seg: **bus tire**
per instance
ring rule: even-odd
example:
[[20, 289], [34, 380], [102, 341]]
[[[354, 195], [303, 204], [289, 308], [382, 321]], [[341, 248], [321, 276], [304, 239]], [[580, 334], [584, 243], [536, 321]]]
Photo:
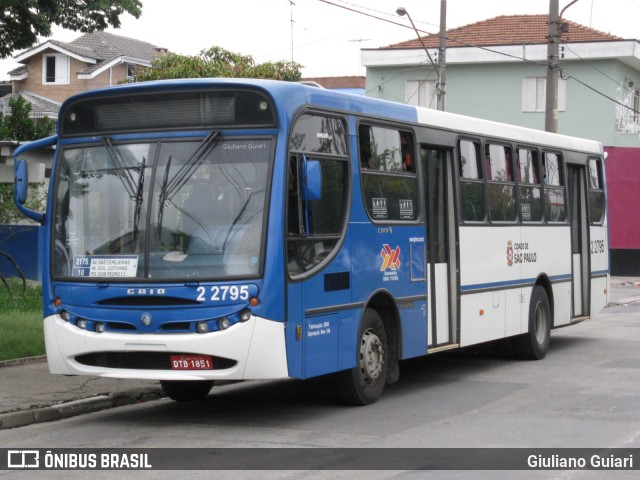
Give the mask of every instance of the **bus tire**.
[[350, 405], [366, 405], [376, 402], [382, 394], [386, 381], [389, 355], [388, 340], [384, 325], [377, 310], [366, 308], [360, 323], [358, 339], [357, 364], [355, 368], [340, 372], [336, 375], [337, 390], [341, 400]]
[[520, 358], [528, 360], [539, 360], [544, 358], [548, 350], [550, 342], [550, 332], [552, 321], [550, 303], [546, 291], [542, 286], [536, 285], [532, 292], [529, 309], [528, 332], [513, 339], [513, 347], [515, 352]]
[[174, 401], [195, 401], [205, 399], [208, 395], [215, 381], [179, 381], [160, 381], [161, 386], [165, 394]]

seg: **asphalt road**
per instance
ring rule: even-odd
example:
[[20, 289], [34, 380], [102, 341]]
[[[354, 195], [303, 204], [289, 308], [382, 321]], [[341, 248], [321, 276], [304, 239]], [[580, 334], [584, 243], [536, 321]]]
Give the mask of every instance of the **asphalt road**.
[[[214, 448], [279, 447], [460, 448], [464, 447], [585, 448], [640, 448], [640, 288], [631, 285], [618, 288], [609, 308], [586, 322], [552, 332], [551, 348], [545, 360], [532, 362], [501, 358], [487, 347], [434, 355], [401, 363], [401, 382], [387, 386], [380, 402], [366, 407], [345, 407], [337, 402], [331, 392], [331, 384], [324, 380], [305, 381], [251, 382], [214, 387], [206, 402], [178, 403], [165, 399], [144, 404], [117, 408], [60, 421], [0, 432], [1, 448], [49, 448], [72, 447], [112, 448], [199, 447]], [[454, 478], [637, 478], [637, 472], [561, 471], [472, 472], [376, 471], [365, 472], [275, 471], [258, 472], [217, 471], [214, 478], [361, 478], [373, 479]], [[91, 478], [212, 478], [212, 472], [91, 472]], [[44, 478], [86, 478], [88, 472], [0, 472], [0, 480], [36, 476]]]

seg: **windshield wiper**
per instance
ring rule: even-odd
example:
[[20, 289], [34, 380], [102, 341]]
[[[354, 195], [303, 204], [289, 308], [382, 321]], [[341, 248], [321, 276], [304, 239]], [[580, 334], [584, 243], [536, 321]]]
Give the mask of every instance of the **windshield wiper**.
[[140, 217], [141, 206], [143, 202], [144, 173], [147, 157], [143, 156], [140, 168], [140, 171], [135, 196], [134, 228], [133, 234], [134, 236], [134, 241], [138, 240], [137, 239], [138, 228]]
[[161, 198], [171, 200], [174, 193], [182, 187], [190, 177], [198, 166], [218, 143], [216, 139], [220, 132], [217, 130], [212, 130], [203, 140], [190, 157], [179, 169], [169, 183], [165, 185], [161, 193]]
[[158, 221], [158, 238], [161, 238], [163, 215], [165, 203], [172, 203], [172, 198], [175, 192], [179, 190], [190, 177], [197, 167], [218, 143], [216, 139], [220, 133], [218, 130], [212, 130], [202, 141], [190, 157], [180, 168], [170, 182], [168, 179], [171, 161], [171, 157], [168, 159], [159, 196]]
[[251, 192], [242, 206], [239, 212], [234, 219], [228, 230], [225, 238], [223, 244], [223, 250], [226, 250], [228, 244], [231, 240], [231, 236], [235, 226], [237, 225], [241, 218], [244, 214], [249, 204], [252, 200], [254, 195], [262, 191], [254, 191]]
[[129, 197], [133, 199], [136, 195], [135, 182], [131, 174], [125, 164], [119, 152], [113, 145], [110, 138], [104, 136], [103, 143], [112, 162], [117, 170], [117, 175], [121, 180]]
[[158, 225], [158, 239], [161, 239], [161, 234], [163, 217], [164, 207], [166, 200], [166, 195], [168, 178], [170, 167], [172, 160], [172, 156], [169, 156], [165, 168], [163, 180], [159, 196], [158, 219], [157, 223]]

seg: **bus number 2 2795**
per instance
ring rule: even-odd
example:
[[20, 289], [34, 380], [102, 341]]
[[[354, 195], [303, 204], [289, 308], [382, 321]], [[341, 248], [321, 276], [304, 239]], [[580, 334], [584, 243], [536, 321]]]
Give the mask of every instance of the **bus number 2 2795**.
[[243, 285], [241, 286], [235, 285], [229, 286], [211, 286], [208, 293], [206, 287], [202, 286], [197, 288], [198, 295], [196, 299], [199, 302], [205, 302], [207, 299], [212, 302], [244, 300], [249, 300], [250, 294], [248, 285]]

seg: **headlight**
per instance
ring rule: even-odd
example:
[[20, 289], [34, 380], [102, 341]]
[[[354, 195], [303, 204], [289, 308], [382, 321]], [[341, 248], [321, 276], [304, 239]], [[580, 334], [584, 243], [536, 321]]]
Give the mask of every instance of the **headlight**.
[[202, 321], [197, 323], [197, 332], [200, 333], [205, 333], [209, 332], [209, 326], [207, 322], [206, 321]]

